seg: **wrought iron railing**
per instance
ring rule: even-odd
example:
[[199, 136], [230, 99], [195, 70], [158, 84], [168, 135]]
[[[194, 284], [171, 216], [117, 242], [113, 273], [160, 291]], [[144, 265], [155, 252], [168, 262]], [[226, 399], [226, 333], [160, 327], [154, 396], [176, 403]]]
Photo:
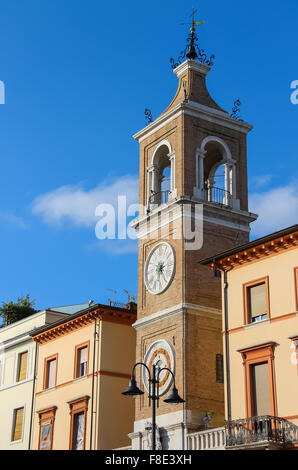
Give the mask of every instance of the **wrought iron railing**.
[[210, 187], [205, 190], [206, 192], [206, 199], [208, 202], [212, 202], [223, 205], [229, 206], [231, 201], [231, 196], [230, 192], [225, 190], [221, 188], [214, 187]]
[[282, 418], [270, 416], [260, 416], [232, 421], [227, 421], [225, 424], [226, 440], [226, 448], [232, 448], [238, 446], [252, 446], [255, 444], [263, 442], [267, 443], [286, 444], [290, 444], [298, 442], [298, 427], [294, 424]]
[[149, 198], [149, 206], [153, 206], [156, 205], [158, 206], [164, 204], [168, 202], [171, 191], [167, 190], [165, 191], [158, 192], [156, 193], [152, 193], [150, 197]]

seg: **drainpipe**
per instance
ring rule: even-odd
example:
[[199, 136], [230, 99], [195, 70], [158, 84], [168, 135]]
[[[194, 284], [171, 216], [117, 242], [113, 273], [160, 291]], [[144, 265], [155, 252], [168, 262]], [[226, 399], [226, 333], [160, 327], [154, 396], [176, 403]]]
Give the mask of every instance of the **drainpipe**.
[[97, 450], [96, 445], [97, 441], [97, 437], [98, 425], [97, 427], [98, 419], [98, 413], [99, 385], [99, 368], [100, 352], [99, 352], [101, 333], [101, 328], [102, 324], [100, 321], [97, 326], [98, 326], [97, 335], [96, 334], [97, 348], [97, 362], [96, 369], [97, 373], [96, 378], [96, 391], [95, 410], [94, 414], [95, 420], [95, 429], [94, 435], [95, 449], [93, 450]]
[[227, 273], [228, 272], [224, 271], [224, 319], [225, 345], [226, 379], [226, 383], [227, 405], [227, 413], [228, 421], [231, 421], [231, 399], [230, 376], [230, 356], [229, 335], [228, 312], [228, 286]]
[[97, 324], [97, 320], [95, 317], [94, 328], [94, 335], [93, 354], [93, 362], [92, 381], [92, 387], [91, 406], [91, 414], [90, 433], [90, 450], [92, 450], [93, 425], [94, 403], [94, 386], [95, 376], [94, 378], [95, 372], [95, 358], [96, 346]]
[[31, 450], [32, 431], [33, 425], [34, 402], [35, 394], [35, 390], [37, 371], [37, 366], [38, 348], [38, 344], [36, 341], [35, 346], [35, 355], [34, 364], [33, 377], [33, 381], [32, 396], [31, 409], [30, 424], [29, 435], [28, 450]]

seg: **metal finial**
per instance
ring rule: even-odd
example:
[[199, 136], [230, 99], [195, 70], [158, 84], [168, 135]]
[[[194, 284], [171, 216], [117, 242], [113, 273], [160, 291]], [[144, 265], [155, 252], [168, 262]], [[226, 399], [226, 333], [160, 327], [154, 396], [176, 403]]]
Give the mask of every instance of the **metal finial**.
[[197, 43], [198, 41], [198, 37], [196, 33], [196, 27], [200, 26], [206, 22], [195, 18], [195, 14], [199, 12], [193, 8], [192, 10], [192, 14], [190, 15], [192, 19], [192, 23], [181, 23], [184, 25], [191, 25], [190, 33], [187, 39], [188, 44], [185, 49], [185, 50], [181, 52], [176, 62], [173, 58], [169, 59], [173, 70], [180, 65], [185, 57], [192, 60], [198, 59], [202, 64], [204, 64], [212, 67], [215, 56], [212, 54], [209, 60], [203, 49], [200, 49]]

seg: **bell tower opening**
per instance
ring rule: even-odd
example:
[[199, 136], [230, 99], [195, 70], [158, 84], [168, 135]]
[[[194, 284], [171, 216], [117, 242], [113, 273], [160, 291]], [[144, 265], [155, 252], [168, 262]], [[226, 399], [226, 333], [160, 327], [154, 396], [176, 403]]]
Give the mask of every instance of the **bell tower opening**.
[[147, 208], [150, 210], [167, 203], [170, 199], [174, 189], [173, 178], [173, 157], [170, 144], [166, 142], [159, 144], [153, 153], [151, 162], [151, 166], [147, 168], [147, 183], [148, 193]]
[[208, 137], [202, 144], [201, 148], [197, 153], [197, 169], [198, 175], [197, 179], [198, 185], [194, 190], [194, 194], [203, 200], [212, 203], [223, 205], [232, 208], [240, 208], [239, 200], [237, 199], [236, 188], [236, 172], [237, 170], [236, 161], [232, 159], [230, 150], [226, 143], [215, 137]]

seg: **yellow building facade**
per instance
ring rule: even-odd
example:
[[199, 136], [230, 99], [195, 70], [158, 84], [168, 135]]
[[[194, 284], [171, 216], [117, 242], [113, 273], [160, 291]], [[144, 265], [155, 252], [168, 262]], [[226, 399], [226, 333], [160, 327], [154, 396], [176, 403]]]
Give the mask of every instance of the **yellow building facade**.
[[222, 273], [223, 325], [225, 376], [226, 441], [226, 448], [296, 448], [298, 444], [298, 277], [298, 225], [289, 228], [229, 251], [220, 254], [202, 262]]
[[134, 304], [130, 304], [131, 310], [100, 305], [95, 305], [80, 313], [70, 317], [65, 321], [58, 322], [47, 328], [42, 328], [32, 333], [34, 341], [38, 344], [39, 354], [37, 377], [35, 392], [33, 438], [32, 449], [47, 450], [86, 450], [111, 449], [127, 446], [129, 442], [128, 435], [134, 420], [134, 404], [126, 402], [121, 393], [125, 386], [135, 359], [135, 333], [131, 325], [137, 319], [133, 309]]

